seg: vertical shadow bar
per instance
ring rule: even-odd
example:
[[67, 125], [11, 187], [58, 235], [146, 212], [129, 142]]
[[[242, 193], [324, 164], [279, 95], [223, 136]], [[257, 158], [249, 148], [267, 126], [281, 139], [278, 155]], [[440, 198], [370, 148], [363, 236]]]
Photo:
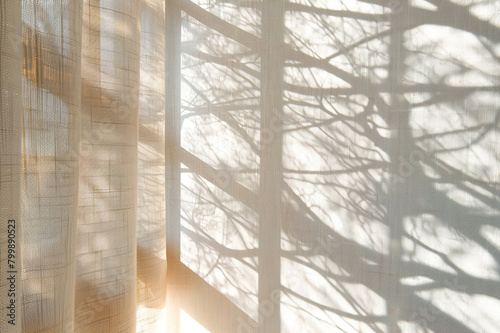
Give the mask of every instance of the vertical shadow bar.
[[263, 3], [262, 19], [261, 96], [261, 127], [260, 140], [261, 144], [260, 159], [260, 182], [259, 239], [259, 289], [258, 293], [259, 313], [258, 332], [276, 333], [280, 332], [280, 259], [281, 221], [282, 217], [281, 187], [282, 177], [282, 140], [281, 126], [283, 98], [283, 58], [282, 54], [284, 39], [284, 18], [285, 0], [268, 0]]
[[405, 16], [408, 12], [408, 7], [404, 0], [392, 9], [390, 25], [389, 60], [390, 58], [388, 81], [391, 91], [390, 109], [386, 119], [389, 126], [392, 130], [391, 144], [388, 151], [391, 158], [390, 172], [391, 176], [387, 206], [388, 210], [386, 219], [389, 227], [389, 250], [388, 267], [386, 271], [388, 275], [386, 288], [387, 292], [386, 304], [387, 308], [387, 332], [392, 333], [401, 333], [398, 322], [402, 319], [402, 286], [400, 281], [402, 260], [402, 248], [403, 222], [408, 213], [409, 178], [399, 178], [399, 159], [408, 155], [411, 150], [411, 135], [409, 131], [409, 117], [408, 104], [401, 89], [404, 75], [405, 58], [404, 45], [404, 29]]
[[180, 162], [179, 158], [180, 140], [180, 73], [181, 63], [180, 54], [181, 32], [181, 14], [180, 5], [177, 0], [166, 0], [165, 5], [165, 17], [166, 21], [165, 28], [165, 58], [165, 149], [166, 159], [165, 163], [166, 177], [166, 210], [167, 268], [167, 331], [173, 333], [180, 331], [180, 305], [178, 296], [182, 286], [172, 281], [178, 281], [174, 276], [180, 263]]

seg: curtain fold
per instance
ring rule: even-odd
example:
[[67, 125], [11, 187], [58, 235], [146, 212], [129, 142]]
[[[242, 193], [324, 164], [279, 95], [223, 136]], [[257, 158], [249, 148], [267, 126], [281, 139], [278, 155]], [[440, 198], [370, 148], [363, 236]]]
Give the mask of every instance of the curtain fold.
[[22, 303], [23, 331], [39, 331], [48, 332], [71, 331], [73, 327], [75, 244], [75, 226], [77, 209], [78, 179], [78, 137], [80, 121], [80, 56], [81, 4], [77, 1], [49, 2], [45, 1], [23, 2], [23, 103], [23, 127], [22, 224], [23, 228], [22, 241]]
[[[2, 332], [163, 332], [165, 317], [166, 252], [165, 235], [164, 129], [164, 26], [165, 14], [163, 0], [129, 0], [123, 1], [69, 0], [57, 1], [40, 0], [36, 1], [3, 1], [1, 6], [0, 99], [2, 109], [1, 120], [1, 268]], [[10, 298], [4, 297], [15, 284], [15, 323], [5, 322]], [[15, 240], [15, 283], [3, 277], [9, 264], [9, 253], [14, 253]], [[16, 222], [15, 239], [10, 240], [7, 220]]]
[[166, 244], [165, 191], [165, 38], [165, 12], [163, 0], [145, 0], [141, 5], [140, 66], [138, 162], [137, 258], [137, 302], [138, 306], [137, 317], [137, 332], [165, 332], [166, 310], [165, 298], [166, 294]]
[[[22, 126], [22, 27], [21, 21], [22, 7], [20, 2], [16, 1], [9, 2], [3, 1], [0, 5], [0, 152], [0, 263], [2, 272], [0, 282], [0, 317], [0, 332], [21, 332], [21, 315], [19, 310], [21, 302], [21, 296], [19, 283], [21, 275], [20, 255], [21, 227], [21, 184], [20, 180], [22, 163], [21, 148]], [[15, 288], [10, 288], [12, 283]]]
[[97, 332], [115, 327], [119, 331], [130, 331], [135, 325], [136, 285], [136, 222], [137, 200], [137, 160], [139, 72], [139, 31], [138, 2], [134, 0], [128, 1], [90, 1], [84, 1], [82, 60], [83, 73], [82, 80], [82, 132], [81, 150], [86, 154], [80, 156], [80, 167], [79, 212], [76, 249], [77, 259], [76, 308], [76, 331], [87, 332]]

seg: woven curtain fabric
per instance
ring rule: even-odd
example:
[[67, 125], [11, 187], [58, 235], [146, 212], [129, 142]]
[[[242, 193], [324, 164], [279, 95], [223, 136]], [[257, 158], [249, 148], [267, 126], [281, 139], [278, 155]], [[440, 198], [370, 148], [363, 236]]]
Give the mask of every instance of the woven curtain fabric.
[[18, 308], [23, 320], [17, 324], [25, 331], [64, 331], [72, 328], [74, 300], [75, 236], [78, 189], [78, 137], [80, 121], [80, 56], [81, 4], [74, 1], [58, 2], [22, 2], [23, 77], [22, 88], [22, 109], [15, 110], [22, 113], [22, 157], [21, 193], [22, 199], [21, 223], [23, 228], [18, 248], [22, 256], [16, 256], [20, 265], [18, 284], [22, 299]]
[[[13, 259], [15, 248], [14, 244], [20, 242], [21, 234], [21, 184], [22, 156], [21, 152], [22, 126], [22, 50], [22, 27], [21, 20], [22, 10], [20, 1], [11, 3], [1, 2], [0, 7], [0, 106], [1, 110], [0, 119], [0, 215], [1, 221], [0, 225], [1, 239], [0, 262], [2, 270], [17, 271], [21, 270], [19, 252], [17, 252], [17, 263], [9, 268], [9, 250], [11, 250], [11, 260]], [[10, 299], [18, 309], [21, 302], [21, 294], [17, 292], [11, 295], [8, 303], [3, 301], [1, 313], [3, 318], [7, 318], [7, 306], [10, 306]], [[7, 278], [6, 273], [2, 273], [0, 281], [0, 291], [3, 298], [8, 295], [11, 283]], [[7, 321], [1, 320], [0, 327], [2, 332], [8, 329], [14, 332], [21, 332], [20, 326], [9, 328]], [[11, 230], [13, 240], [9, 242], [9, 230]], [[19, 313], [17, 316], [18, 322], [22, 319]], [[20, 286], [17, 279], [18, 292]], [[11, 249], [7, 248], [11, 244]]]
[[[15, 263], [7, 277], [2, 272], [2, 318], [8, 318], [10, 299], [15, 301], [15, 322], [1, 321], [1, 332], [163, 332], [165, 317], [166, 249], [165, 232], [164, 131], [164, 39], [165, 19], [164, 2], [160, 0], [95, 1], [66, 0], [62, 1], [2, 1], [1, 6], [1, 160], [1, 218], [2, 270]], [[15, 297], [6, 297], [11, 287], [15, 285]], [[9, 230], [15, 230], [15, 236], [9, 237]]]

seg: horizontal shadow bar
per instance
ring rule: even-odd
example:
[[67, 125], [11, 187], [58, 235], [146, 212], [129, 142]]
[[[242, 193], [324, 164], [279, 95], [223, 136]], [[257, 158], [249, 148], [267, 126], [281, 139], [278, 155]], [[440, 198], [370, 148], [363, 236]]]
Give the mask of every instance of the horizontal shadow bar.
[[167, 298], [169, 307], [177, 307], [174, 309], [169, 309], [169, 312], [177, 310], [179, 314], [181, 309], [211, 333], [243, 332], [248, 333], [241, 326], [244, 322], [246, 327], [258, 327], [257, 323], [222, 294], [181, 262], [172, 263], [168, 262], [167, 285]]

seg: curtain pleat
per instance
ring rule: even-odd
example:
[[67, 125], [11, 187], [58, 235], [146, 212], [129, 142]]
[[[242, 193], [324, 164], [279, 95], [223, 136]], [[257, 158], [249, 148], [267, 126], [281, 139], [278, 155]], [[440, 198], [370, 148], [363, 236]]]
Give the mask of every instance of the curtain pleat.
[[20, 181], [22, 161], [21, 149], [22, 127], [22, 47], [21, 2], [15, 1], [1, 1], [0, 6], [0, 154], [0, 263], [2, 272], [0, 282], [0, 332], [21, 332], [21, 315], [19, 310], [21, 302], [21, 297], [19, 281], [21, 280], [20, 250], [21, 232], [21, 185]]
[[23, 39], [24, 47], [23, 70], [24, 74], [22, 90], [23, 98], [23, 134], [22, 151], [23, 156], [22, 193], [22, 315], [23, 332], [72, 332], [74, 300], [74, 271], [75, 257], [74, 249], [78, 186], [78, 137], [80, 121], [80, 65], [81, 3], [76, 0], [56, 1], [23, 1]]
[[82, 132], [80, 150], [80, 179], [76, 251], [76, 287], [75, 328], [76, 332], [134, 332], [136, 327], [136, 262], [137, 164], [138, 128], [140, 73], [140, 35], [139, 4], [137, 0], [115, 1], [105, 1], [85, 0], [83, 5], [82, 78]]
[[137, 317], [137, 332], [165, 332], [166, 259], [165, 180], [165, 42], [165, 12], [163, 0], [146, 0], [141, 4], [140, 70], [139, 127], [138, 154], [138, 183], [137, 240], [137, 302], [138, 306]]

